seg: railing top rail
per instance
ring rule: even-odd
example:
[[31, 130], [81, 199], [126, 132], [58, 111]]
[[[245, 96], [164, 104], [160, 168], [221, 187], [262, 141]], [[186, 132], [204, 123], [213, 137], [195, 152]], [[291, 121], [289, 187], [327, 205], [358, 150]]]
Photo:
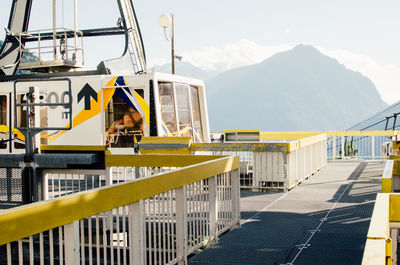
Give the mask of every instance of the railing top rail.
[[77, 193], [53, 200], [40, 202], [3, 211], [0, 215], [0, 245], [10, 242], [60, 226], [83, 218], [101, 213], [122, 206], [196, 182], [201, 180], [240, 168], [239, 157], [235, 156], [229, 156], [189, 166], [176, 170], [159, 174], [132, 182], [94, 189], [89, 191]]
[[390, 198], [389, 194], [377, 194], [377, 196], [368, 232], [367, 237], [366, 245], [365, 245], [362, 263], [363, 265], [382, 264], [386, 264], [386, 259], [387, 239], [389, 236], [389, 226], [390, 204]]
[[267, 152], [290, 152], [290, 143], [194, 143], [190, 146], [192, 151], [231, 151], [233, 152], [240, 151]]
[[299, 148], [301, 148], [314, 144], [318, 142], [323, 141], [327, 139], [327, 135], [325, 134], [320, 134], [316, 135], [305, 138], [299, 140]]
[[126, 166], [145, 167], [184, 167], [195, 164], [201, 163], [220, 158], [226, 157], [227, 156], [206, 155], [202, 155], [196, 156], [192, 155], [180, 154], [167, 155], [161, 154], [154, 154], [132, 155], [117, 155], [105, 154], [105, 163], [106, 167], [120, 166], [122, 167]]
[[262, 152], [290, 152], [324, 140], [327, 138], [326, 134], [315, 135], [309, 136], [305, 138], [284, 143], [266, 143], [262, 142], [250, 143], [193, 143], [191, 146], [192, 151], [226, 151], [239, 152], [243, 151]]
[[388, 194], [378, 193], [375, 203], [367, 236], [368, 239], [385, 239], [388, 235], [388, 231], [387, 227], [389, 226], [389, 198]]
[[328, 136], [385, 136], [392, 136], [396, 135], [396, 131], [288, 131], [286, 132], [261, 132], [260, 139], [263, 140], [282, 140], [295, 139], [293, 140], [305, 138], [312, 136], [321, 134], [325, 134]]

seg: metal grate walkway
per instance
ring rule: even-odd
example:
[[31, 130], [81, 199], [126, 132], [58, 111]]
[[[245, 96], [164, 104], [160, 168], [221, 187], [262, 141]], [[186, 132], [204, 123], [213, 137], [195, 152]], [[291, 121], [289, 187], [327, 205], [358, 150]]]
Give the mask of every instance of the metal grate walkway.
[[218, 244], [210, 246], [192, 257], [189, 261], [190, 265], [222, 264], [231, 265], [236, 264], [245, 265], [268, 264], [361, 264], [363, 250], [377, 192], [381, 191], [381, 177], [384, 167], [384, 161], [365, 162], [355, 161], [330, 163], [317, 174], [306, 181], [297, 188], [287, 193], [264, 193], [242, 192], [241, 204], [242, 216], [242, 228], [228, 233], [221, 237]]

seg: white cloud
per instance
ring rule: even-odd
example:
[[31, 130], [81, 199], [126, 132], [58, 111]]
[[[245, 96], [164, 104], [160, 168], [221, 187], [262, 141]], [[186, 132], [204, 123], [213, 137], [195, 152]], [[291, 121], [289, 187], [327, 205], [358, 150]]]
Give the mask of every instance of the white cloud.
[[[183, 61], [187, 61], [195, 66], [204, 70], [211, 70], [221, 72], [234, 68], [258, 63], [275, 54], [293, 48], [293, 46], [286, 44], [275, 46], [264, 46], [252, 41], [243, 39], [237, 42], [228, 44], [222, 47], [217, 47], [209, 46], [194, 50], [181, 53], [183, 56]], [[328, 50], [321, 47], [315, 47], [324, 54], [338, 60], [338, 62], [344, 65], [349, 69], [359, 72], [371, 79], [384, 101], [390, 104], [400, 100], [400, 66], [394, 65], [389, 65], [381, 64], [372, 58], [368, 56], [351, 52], [346, 50]], [[151, 61], [155, 64], [161, 64], [166, 62], [165, 58]]]
[[263, 46], [248, 40], [240, 40], [239, 42], [228, 44], [220, 48], [210, 46], [187, 52], [182, 53], [184, 62], [186, 61], [204, 70], [208, 70], [225, 71], [234, 68], [258, 63], [275, 54], [282, 51], [288, 50], [292, 47], [290, 45], [268, 46]]

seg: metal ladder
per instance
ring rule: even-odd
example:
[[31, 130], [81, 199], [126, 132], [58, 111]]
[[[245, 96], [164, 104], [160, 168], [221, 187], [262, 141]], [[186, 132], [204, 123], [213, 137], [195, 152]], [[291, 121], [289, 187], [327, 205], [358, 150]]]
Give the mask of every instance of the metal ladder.
[[132, 64], [134, 68], [135, 73], [139, 74], [144, 73], [147, 71], [146, 63], [145, 59], [142, 45], [139, 34], [138, 29], [134, 15], [134, 12], [131, 0], [120, 0], [121, 8], [122, 8], [125, 21], [125, 24], [128, 35], [129, 40], [128, 41], [128, 49], [130, 56]]

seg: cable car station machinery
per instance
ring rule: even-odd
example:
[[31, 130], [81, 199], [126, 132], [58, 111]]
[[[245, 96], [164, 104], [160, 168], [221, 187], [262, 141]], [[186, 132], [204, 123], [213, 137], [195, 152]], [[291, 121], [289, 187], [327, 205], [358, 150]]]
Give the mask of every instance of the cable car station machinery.
[[[104, 169], [104, 153], [106, 149], [118, 153], [133, 153], [133, 148], [142, 136], [178, 136], [191, 137], [194, 142], [207, 142], [209, 137], [209, 127], [204, 84], [201, 80], [163, 73], [147, 72], [146, 58], [141, 35], [133, 5], [131, 0], [117, 0], [120, 16], [116, 27], [89, 29], [77, 29], [77, 0], [72, 0], [74, 5], [73, 14], [74, 18], [73, 29], [58, 28], [56, 24], [56, 0], [53, 0], [53, 28], [49, 30], [28, 31], [33, 0], [13, 0], [5, 40], [0, 50], [0, 170], [6, 170], [7, 184], [17, 177], [22, 180], [22, 198], [20, 203], [28, 203], [40, 200], [42, 187], [40, 173], [43, 168]], [[100, 62], [95, 70], [81, 70], [85, 63], [84, 39], [88, 37], [111, 36], [124, 35], [124, 47], [121, 57]], [[37, 60], [33, 62], [22, 62], [22, 55], [28, 50], [36, 55]], [[8, 197], [12, 198], [13, 189], [7, 186]], [[28, 74], [19, 74], [18, 70], [29, 70]]]

